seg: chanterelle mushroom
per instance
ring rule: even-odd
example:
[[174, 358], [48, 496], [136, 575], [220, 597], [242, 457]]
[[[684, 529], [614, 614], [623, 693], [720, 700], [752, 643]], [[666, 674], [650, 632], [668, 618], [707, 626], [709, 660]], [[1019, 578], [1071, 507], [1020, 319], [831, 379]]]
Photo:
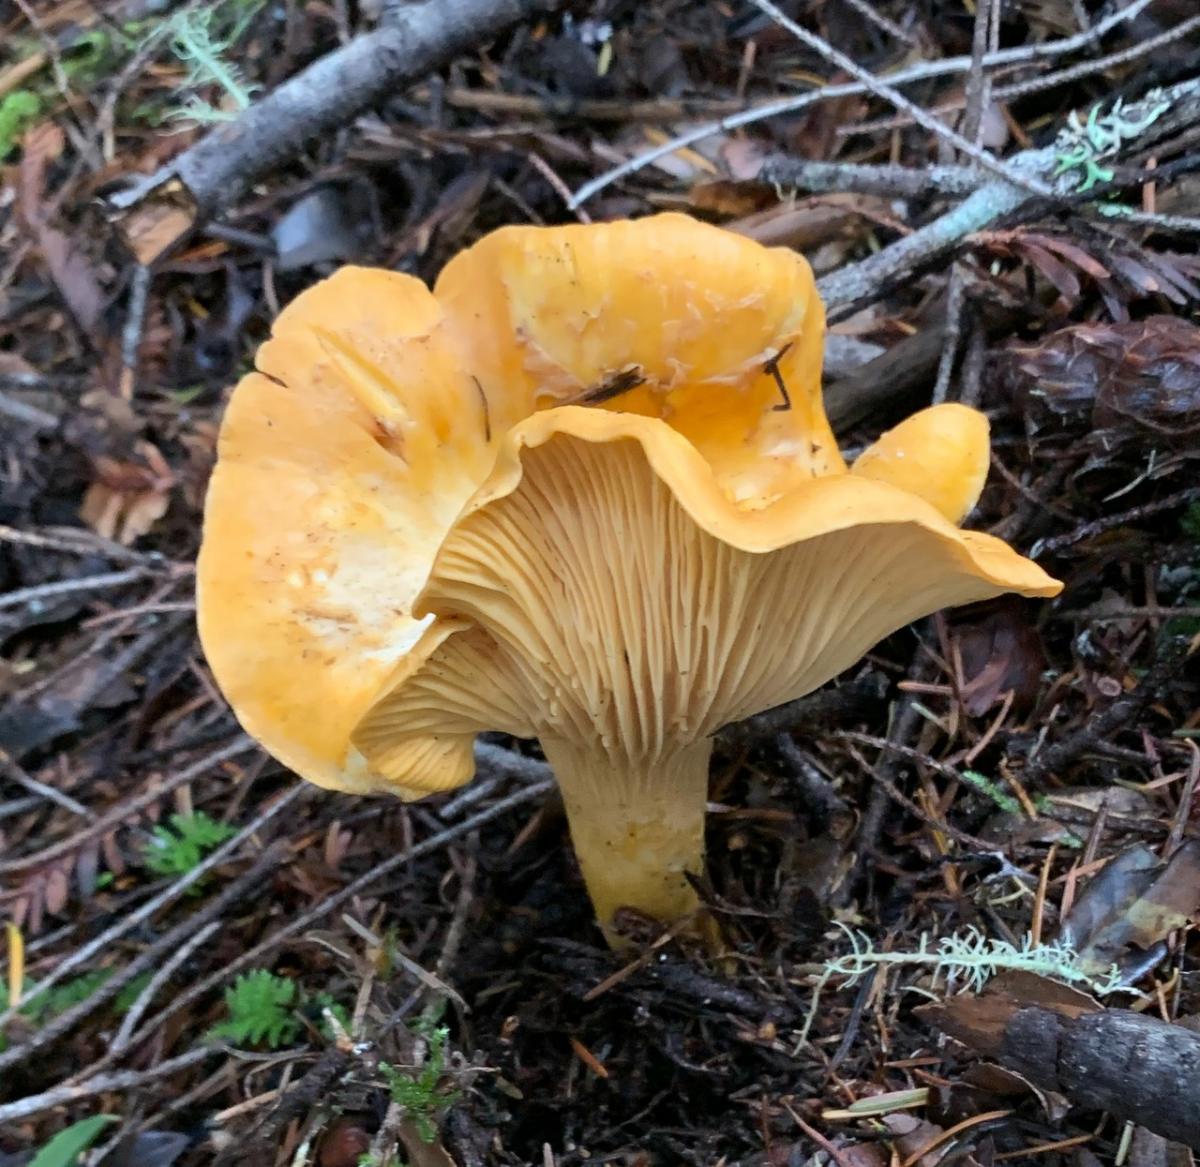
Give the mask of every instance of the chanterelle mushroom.
[[819, 398], [823, 311], [804, 259], [678, 215], [666, 215], [636, 222], [497, 231], [451, 261], [432, 292], [410, 276], [348, 267], [307, 292], [284, 311], [227, 409], [207, 505], [199, 574], [200, 632], [216, 677], [246, 729], [301, 775], [326, 787], [419, 796], [468, 781], [475, 733], [490, 729], [539, 739], [562, 787], [577, 855], [602, 924], [622, 905], [671, 921], [696, 907], [685, 872], [700, 872], [710, 740], [720, 726], [809, 692], [843, 670], [886, 634], [928, 612], [1009, 591], [1049, 597], [1061, 586], [997, 539], [955, 527], [977, 499], [988, 467], [987, 421], [957, 404], [926, 409], [886, 435], [846, 470]]

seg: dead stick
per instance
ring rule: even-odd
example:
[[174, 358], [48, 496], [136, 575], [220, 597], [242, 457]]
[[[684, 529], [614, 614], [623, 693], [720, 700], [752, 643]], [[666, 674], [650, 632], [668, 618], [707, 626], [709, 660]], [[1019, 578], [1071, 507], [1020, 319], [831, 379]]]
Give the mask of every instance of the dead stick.
[[1186, 1028], [1126, 1010], [1100, 1009], [1078, 1015], [1078, 1010], [1024, 1007], [1006, 995], [985, 994], [982, 998], [960, 997], [917, 1009], [918, 1014], [931, 1024], [1045, 1089], [1063, 1094], [1076, 1106], [1107, 1111], [1120, 1120], [1131, 1121], [1169, 1139], [1200, 1150], [1200, 1036]]
[[[373, 884], [414, 860], [435, 851], [516, 807], [540, 798], [548, 792], [552, 784], [548, 781], [523, 787], [459, 823], [438, 832], [388, 858], [342, 888], [286, 922], [268, 936], [177, 996], [161, 1013], [147, 1021], [132, 1035], [129, 1045], [118, 1054], [111, 1049], [71, 1084], [85, 1085], [131, 1048], [139, 1045], [166, 1022], [193, 1002], [231, 979], [243, 969], [252, 966], [291, 936], [301, 933]], [[23, 1101], [20, 1116], [39, 1112], [39, 1100], [57, 1097], [55, 1090]], [[0, 1106], [0, 1121], [11, 1116], [6, 1107]]]
[[[284, 1129], [293, 1119], [307, 1114], [329, 1096], [334, 1083], [351, 1065], [354, 1058], [351, 1050], [335, 1045], [326, 1049], [300, 1080], [291, 1086], [282, 1096], [275, 1107], [250, 1134], [232, 1143], [215, 1161], [214, 1167], [228, 1167], [233, 1163], [270, 1162], [273, 1157], [271, 1153]], [[368, 1048], [358, 1052], [370, 1052]]]
[[815, 193], [837, 193], [850, 191], [887, 197], [913, 198], [937, 195], [965, 197], [988, 183], [986, 176], [973, 168], [956, 165], [933, 165], [923, 168], [900, 165], [875, 165], [812, 160], [775, 154], [765, 160], [755, 181], [789, 190], [803, 190]]
[[318, 60], [246, 110], [235, 120], [213, 130], [151, 177], [138, 182], [111, 200], [114, 207], [125, 210], [175, 179], [183, 184], [203, 216], [232, 205], [260, 178], [298, 153], [304, 143], [350, 123], [354, 117], [399, 89], [426, 76], [462, 52], [539, 11], [553, 11], [561, 0], [429, 0], [401, 6], [385, 27], [359, 37]]
[[[1098, 184], [1084, 194], [1070, 191], [1074, 179], [1061, 177], [1055, 181], [1056, 200], [1042, 200], [1019, 187], [1002, 180], [987, 183], [953, 209], [867, 259], [832, 272], [818, 281], [817, 288], [832, 320], [846, 315], [851, 308], [879, 298], [896, 280], [910, 278], [917, 271], [940, 260], [958, 248], [968, 236], [1019, 212], [1024, 219], [1058, 205], [1071, 206], [1111, 194], [1111, 184]], [[1163, 92], [1171, 107], [1136, 138], [1124, 144], [1121, 156], [1136, 154], [1200, 118], [1200, 79], [1188, 79]], [[1053, 170], [1058, 152], [1051, 146], [1019, 153], [1005, 163], [1010, 171], [1032, 175], [1047, 175]]]
[[218, 1047], [201, 1047], [189, 1051], [175, 1058], [162, 1062], [145, 1070], [128, 1070], [98, 1075], [77, 1084], [63, 1085], [39, 1095], [31, 1096], [0, 1107], [0, 1121], [13, 1121], [26, 1118], [34, 1114], [103, 1094], [129, 1089], [138, 1089], [221, 1053]]

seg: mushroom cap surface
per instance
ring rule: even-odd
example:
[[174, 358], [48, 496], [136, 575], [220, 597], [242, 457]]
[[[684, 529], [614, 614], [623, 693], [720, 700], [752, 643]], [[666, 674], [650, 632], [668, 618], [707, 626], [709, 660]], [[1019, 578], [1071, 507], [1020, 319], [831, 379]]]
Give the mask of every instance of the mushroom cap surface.
[[956, 403], [944, 403], [921, 410], [885, 433], [854, 461], [851, 471], [854, 475], [886, 483], [928, 500], [950, 523], [959, 524], [976, 504], [986, 480], [990, 455], [989, 427], [986, 417], [978, 410]]
[[[346, 267], [285, 308], [227, 408], [207, 504], [197, 583], [200, 636], [217, 680], [245, 728], [298, 774], [325, 787], [418, 795], [462, 783], [474, 772], [469, 737], [480, 728], [585, 738], [585, 711], [598, 739], [639, 729], [620, 749], [658, 749], [666, 733], [702, 734], [822, 683], [891, 630], [934, 608], [1008, 590], [1050, 596], [1060, 585], [997, 540], [956, 529], [949, 520], [973, 504], [971, 468], [986, 470], [986, 422], [973, 411], [953, 425], [910, 418], [847, 472], [820, 404], [823, 313], [805, 260], [676, 214], [629, 222], [555, 228], [502, 228], [450, 261], [432, 292], [411, 276]], [[711, 676], [698, 688], [669, 669], [691, 652], [699, 603]], [[872, 612], [839, 638], [838, 603], [852, 591]], [[542, 655], [511, 643], [515, 628], [543, 629]], [[871, 571], [894, 591], [863, 600]], [[588, 677], [596, 692], [573, 697], [570, 676]], [[943, 564], [954, 587], [932, 580], [927, 564]]]

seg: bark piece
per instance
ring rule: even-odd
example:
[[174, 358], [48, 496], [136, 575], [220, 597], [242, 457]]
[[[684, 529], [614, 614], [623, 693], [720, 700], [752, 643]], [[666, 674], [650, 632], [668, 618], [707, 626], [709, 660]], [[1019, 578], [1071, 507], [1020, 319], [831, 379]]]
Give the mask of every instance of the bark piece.
[[1084, 1012], [1068, 1004], [1026, 1007], [1007, 994], [995, 993], [976, 998], [963, 996], [917, 1010], [924, 1019], [973, 1048], [991, 1056], [1042, 1089], [1062, 1093], [1076, 1106], [1105, 1110], [1118, 1119], [1131, 1121], [1171, 1140], [1200, 1150], [1200, 1036], [1186, 1028], [1126, 1010], [1100, 1009]]

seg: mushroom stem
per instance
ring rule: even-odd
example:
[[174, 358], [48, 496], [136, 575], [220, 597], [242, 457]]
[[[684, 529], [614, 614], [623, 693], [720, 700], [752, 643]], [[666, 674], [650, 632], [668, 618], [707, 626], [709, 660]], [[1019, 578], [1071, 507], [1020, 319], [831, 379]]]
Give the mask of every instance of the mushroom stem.
[[563, 740], [542, 740], [542, 747], [555, 772], [565, 803], [572, 840], [596, 914], [610, 944], [621, 943], [613, 924], [618, 909], [627, 908], [669, 924], [696, 911], [700, 903], [684, 872], [700, 875], [704, 867], [704, 827], [711, 743], [707, 738], [652, 758], [614, 758], [601, 749], [582, 749]]

